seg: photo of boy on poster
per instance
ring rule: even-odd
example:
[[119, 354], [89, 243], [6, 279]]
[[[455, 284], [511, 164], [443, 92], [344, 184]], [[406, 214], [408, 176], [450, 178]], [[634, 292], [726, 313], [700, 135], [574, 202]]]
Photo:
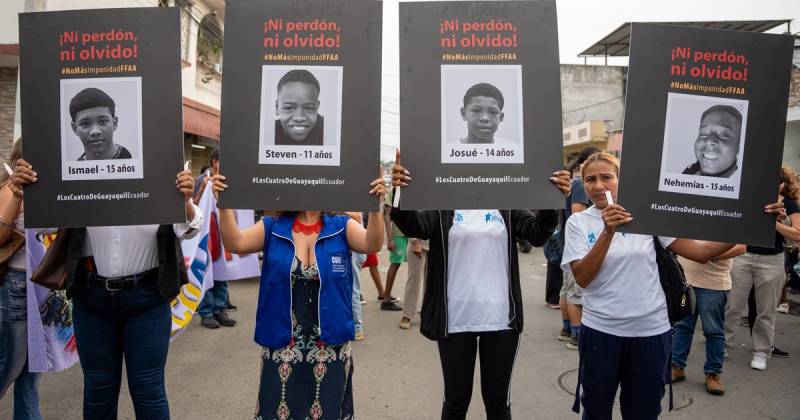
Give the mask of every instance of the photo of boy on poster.
[[667, 106], [659, 183], [659, 190], [664, 191], [738, 199], [745, 141], [748, 102], [744, 100], [697, 95], [682, 94], [671, 92], [667, 96]]
[[[340, 149], [341, 95], [342, 68], [334, 66], [301, 66], [263, 65], [262, 70], [259, 164], [338, 166]], [[325, 115], [329, 115], [329, 124], [325, 124]]]
[[141, 157], [142, 143], [141, 110], [141, 78], [136, 77], [112, 78], [64, 79], [60, 81], [61, 91], [61, 142], [62, 180], [120, 179], [143, 178]]
[[441, 65], [442, 89], [442, 148], [441, 163], [524, 163], [523, 131], [522, 120], [521, 65]]

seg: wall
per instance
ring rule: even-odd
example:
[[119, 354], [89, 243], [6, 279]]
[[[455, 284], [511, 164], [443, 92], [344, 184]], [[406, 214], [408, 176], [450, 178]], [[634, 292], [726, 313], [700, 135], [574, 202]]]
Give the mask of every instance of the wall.
[[613, 66], [562, 65], [561, 64], [562, 117], [562, 126], [565, 127], [577, 124], [589, 120], [606, 120], [609, 130], [622, 129], [624, 112], [624, 101], [627, 67]]
[[6, 161], [10, 152], [14, 137], [16, 106], [17, 102], [16, 98], [17, 86], [17, 67], [0, 67], [0, 159]]

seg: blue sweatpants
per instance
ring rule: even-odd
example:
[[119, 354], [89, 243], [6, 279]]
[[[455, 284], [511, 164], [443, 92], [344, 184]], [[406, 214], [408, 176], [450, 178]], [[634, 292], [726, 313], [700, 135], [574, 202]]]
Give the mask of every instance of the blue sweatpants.
[[657, 419], [661, 409], [661, 401], [665, 393], [665, 385], [671, 381], [669, 366], [672, 338], [670, 331], [655, 336], [645, 337], [620, 337], [598, 331], [583, 325], [579, 339], [579, 380], [573, 411], [579, 413], [579, 400], [584, 409], [583, 420], [611, 420], [613, 407], [617, 389], [621, 384], [620, 401], [621, 411], [623, 419], [647, 420]]

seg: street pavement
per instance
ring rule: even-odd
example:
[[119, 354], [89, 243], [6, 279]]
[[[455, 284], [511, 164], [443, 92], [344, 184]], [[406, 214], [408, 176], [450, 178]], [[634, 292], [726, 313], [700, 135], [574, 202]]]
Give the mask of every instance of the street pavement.
[[[231, 299], [240, 309], [230, 314], [240, 322], [236, 327], [211, 330], [201, 327], [198, 318], [171, 346], [167, 368], [167, 389], [173, 419], [252, 419], [255, 408], [260, 368], [260, 348], [252, 341], [258, 289], [257, 278], [230, 283]], [[398, 329], [401, 313], [381, 311], [376, 300], [377, 293], [367, 271], [363, 270], [361, 276], [362, 289], [368, 302], [363, 307], [366, 339], [354, 345], [354, 394], [357, 419], [438, 419], [441, 408], [443, 386], [436, 345], [419, 334], [417, 317], [410, 331]], [[704, 340], [698, 329], [690, 357], [686, 381], [674, 386], [675, 411], [661, 416], [666, 419], [800, 419], [800, 316], [778, 314], [776, 345], [792, 354], [790, 359], [770, 359], [767, 371], [760, 372], [749, 369], [748, 333], [743, 326], [722, 374], [727, 392], [722, 398], [706, 394], [703, 383]], [[513, 377], [512, 413], [515, 419], [579, 419], [571, 410], [577, 375], [577, 354], [555, 339], [561, 324], [559, 311], [547, 308], [544, 303], [545, 266], [541, 250], [535, 249], [529, 254], [519, 254], [526, 324]], [[46, 419], [81, 419], [82, 375], [79, 365], [66, 371], [44, 375], [40, 385], [42, 415]], [[485, 419], [481, 401], [479, 372], [476, 365], [473, 397], [468, 419]], [[127, 387], [123, 384], [120, 400], [120, 419], [135, 419]], [[12, 392], [11, 388], [0, 403], [0, 419], [12, 419]], [[402, 298], [406, 276], [405, 264], [399, 273], [393, 294]], [[381, 255], [381, 269], [385, 282], [386, 255]], [[794, 302], [793, 312], [799, 314], [800, 304]], [[615, 409], [615, 418], [620, 418], [619, 411]], [[668, 389], [663, 406], [668, 402]]]

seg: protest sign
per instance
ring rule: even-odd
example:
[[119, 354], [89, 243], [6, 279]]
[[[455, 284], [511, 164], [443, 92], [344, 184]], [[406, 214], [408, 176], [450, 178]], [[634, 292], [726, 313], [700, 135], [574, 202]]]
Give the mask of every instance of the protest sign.
[[230, 188], [221, 195], [220, 202], [226, 208], [247, 208], [281, 210], [376, 210], [378, 201], [368, 194], [370, 182], [378, 176], [380, 138], [381, 72], [381, 2], [361, 0], [291, 0], [269, 1], [245, 0], [227, 3], [225, 22], [226, 69], [223, 76], [221, 124], [221, 169]]
[[400, 85], [401, 99], [400, 112], [402, 164], [412, 172], [413, 181], [403, 192], [399, 207], [406, 209], [532, 208], [563, 208], [563, 196], [548, 179], [562, 166], [560, 78], [558, 56], [556, 10], [555, 1], [497, 1], [493, 2], [418, 2], [400, 4]]
[[37, 204], [26, 209], [26, 227], [67, 227], [172, 223], [186, 220], [181, 195], [175, 190], [174, 177], [181, 170], [183, 159], [180, 60], [179, 12], [177, 8], [133, 8], [26, 13], [20, 14], [20, 68], [22, 132], [24, 156], [38, 174], [38, 182], [25, 187], [26, 199]]
[[764, 205], [777, 201], [779, 173], [782, 156], [793, 45], [792, 36], [650, 24], [634, 24], [631, 33], [631, 49], [618, 202], [633, 215], [634, 221], [619, 228], [621, 232], [638, 233], [773, 246], [775, 235], [775, 217], [764, 213]]

